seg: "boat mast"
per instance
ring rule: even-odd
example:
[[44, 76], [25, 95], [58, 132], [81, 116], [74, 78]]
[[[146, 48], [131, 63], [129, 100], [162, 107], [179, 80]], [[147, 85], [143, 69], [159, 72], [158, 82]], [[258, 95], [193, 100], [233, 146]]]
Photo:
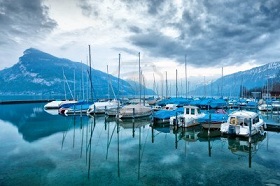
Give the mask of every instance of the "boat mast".
[[119, 108], [120, 94], [120, 89], [119, 91], [120, 88], [120, 84], [119, 86], [120, 82], [120, 64], [121, 54], [119, 54], [119, 58], [118, 67], [118, 108]]
[[91, 66], [91, 49], [89, 44], [89, 64], [90, 68], [89, 71], [90, 85], [90, 91], [91, 101], [93, 101], [93, 89], [92, 78], [91, 69], [92, 71]]
[[177, 68], [176, 71], [176, 99], [178, 95], [178, 91], [177, 80]]
[[206, 88], [205, 75], [204, 78], [204, 96], [206, 99]]
[[108, 65], [107, 66], [107, 81], [108, 81], [107, 85], [108, 99], [109, 100], [110, 99], [109, 92], [109, 78]]
[[74, 70], [74, 100], [77, 100], [76, 95], [76, 81], [75, 68]]
[[141, 104], [141, 80], [140, 67], [141, 69], [140, 64], [140, 52], [138, 53], [139, 57], [139, 70], [138, 68], [139, 72], [139, 84], [140, 96], [139, 94], [140, 100], [139, 99], [140, 102], [140, 106]]
[[144, 77], [142, 73], [142, 72], [141, 70], [141, 75], [143, 79], [143, 84], [144, 88], [143, 93], [144, 94], [143, 97], [143, 104], [145, 107], [145, 94], [146, 96], [145, 87], [145, 81]]
[[65, 98], [63, 99], [67, 100], [66, 91], [66, 81], [64, 71], [64, 69], [62, 69], [63, 71], [64, 85], [64, 96]]
[[186, 86], [185, 84], [186, 88], [185, 86], [186, 90], [186, 99], [188, 96], [188, 84], [187, 71], [187, 66], [186, 57], [186, 53], [185, 55], [185, 82]]
[[156, 87], [155, 76], [153, 72], [153, 81], [154, 79], [153, 84], [153, 89], [156, 93], [158, 96], [158, 93], [156, 89]]
[[84, 81], [83, 68], [83, 63], [81, 60], [81, 70], [82, 72], [81, 77], [82, 75], [81, 80], [82, 78], [81, 82], [82, 80], [81, 85], [81, 90], [82, 96], [82, 100], [85, 100], [84, 91]]
[[168, 92], [168, 88], [167, 75], [167, 70], [166, 73], [166, 97], [167, 99]]
[[223, 66], [222, 68], [222, 81], [221, 92], [221, 96], [223, 99]]

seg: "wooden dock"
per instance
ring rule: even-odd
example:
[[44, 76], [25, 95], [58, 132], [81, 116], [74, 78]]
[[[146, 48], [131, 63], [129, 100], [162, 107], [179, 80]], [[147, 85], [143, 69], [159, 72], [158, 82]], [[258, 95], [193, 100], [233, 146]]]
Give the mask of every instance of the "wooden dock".
[[52, 101], [54, 101], [54, 99], [45, 99], [41, 100], [6, 100], [0, 101], [0, 104], [19, 104], [34, 103], [44, 103]]
[[266, 123], [267, 127], [265, 130], [266, 131], [273, 131], [280, 132], [280, 123], [272, 122], [268, 122], [270, 123]]

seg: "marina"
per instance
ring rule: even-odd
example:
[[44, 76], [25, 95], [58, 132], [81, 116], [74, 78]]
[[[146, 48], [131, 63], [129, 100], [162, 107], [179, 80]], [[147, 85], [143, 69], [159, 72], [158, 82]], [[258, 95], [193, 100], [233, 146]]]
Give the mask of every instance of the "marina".
[[[1, 141], [0, 148], [1, 164], [0, 185], [16, 185], [23, 183], [30, 185], [155, 185], [253, 185], [278, 185], [280, 180], [280, 167], [278, 155], [280, 151], [279, 140], [279, 131], [265, 131], [264, 135], [254, 137], [249, 144], [248, 139], [222, 137], [218, 130], [207, 131], [200, 126], [185, 128], [175, 128], [167, 124], [155, 125], [148, 119], [139, 118], [120, 121], [102, 114], [88, 116], [84, 115], [63, 116], [58, 114], [50, 114], [43, 109], [45, 103], [31, 103], [27, 104], [7, 104], [1, 105], [0, 124], [1, 128], [0, 135]], [[265, 116], [277, 123], [276, 118]]]
[[71, 0], [66, 3], [61, 1], [4, 1], [0, 3], [1, 40], [0, 61], [0, 186], [34, 185], [101, 186], [167, 186], [173, 185], [200, 186], [280, 186], [280, 75], [279, 30], [280, 1], [271, 0], [263, 1], [116, 1]]

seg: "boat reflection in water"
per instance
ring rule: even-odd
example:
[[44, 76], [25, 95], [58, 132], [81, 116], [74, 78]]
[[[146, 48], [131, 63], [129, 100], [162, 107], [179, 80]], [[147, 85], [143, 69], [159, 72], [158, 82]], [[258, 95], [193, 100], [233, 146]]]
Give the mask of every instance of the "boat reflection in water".
[[[140, 171], [142, 159], [144, 151], [144, 147], [147, 140], [149, 128], [150, 128], [151, 120], [150, 118], [142, 118], [121, 120], [116, 118], [100, 116], [101, 115], [96, 115], [90, 117], [89, 131], [89, 136], [87, 141], [86, 150], [86, 155], [88, 170], [88, 177], [89, 179], [93, 171], [91, 166], [92, 166], [91, 160], [93, 155], [91, 150], [97, 151], [96, 140], [96, 135], [100, 130], [101, 124], [104, 123], [104, 128], [106, 136], [101, 134], [100, 139], [107, 139], [101, 141], [106, 141], [106, 160], [110, 162], [110, 158], [116, 159], [117, 166], [116, 168], [118, 177], [121, 177], [121, 167], [127, 167], [126, 162], [122, 159], [129, 159], [137, 157], [137, 163], [138, 181], [140, 178]], [[124, 142], [133, 146], [132, 149], [121, 147]], [[127, 132], [131, 132], [132, 135], [128, 135]], [[114, 151], [113, 154], [110, 155], [110, 151]], [[138, 149], [133, 148], [137, 146]], [[97, 145], [101, 147], [101, 144]], [[94, 145], [94, 148], [91, 147]], [[102, 122], [101, 120], [105, 120]]]
[[237, 137], [233, 138], [225, 138], [221, 137], [221, 140], [226, 142], [227, 140], [228, 145], [228, 149], [235, 155], [237, 155], [238, 159], [249, 156], [248, 157], [249, 165], [249, 168], [251, 168], [252, 162], [252, 156], [257, 152], [259, 148], [259, 144], [266, 138], [266, 132], [262, 134], [260, 133], [257, 134], [251, 138], [251, 142], [248, 138], [241, 138]]
[[201, 126], [186, 128], [175, 128], [168, 125], [153, 126], [149, 120], [131, 119], [122, 121], [102, 115], [86, 116], [71, 116], [65, 117], [57, 114], [53, 115], [44, 111], [43, 104], [26, 104], [24, 105], [0, 105], [1, 110], [0, 115], [1, 156], [0, 167], [0, 185], [19, 185], [23, 183], [30, 185], [118, 185], [216, 185], [233, 185], [242, 181], [241, 185], [267, 185], [274, 182], [269, 180], [279, 180], [279, 133], [268, 131], [263, 135], [253, 135], [249, 144], [248, 139], [238, 138], [222, 138], [220, 130], [203, 130]]
[[[135, 138], [137, 134], [137, 128], [138, 130], [138, 152], [136, 151], [135, 150], [133, 154], [134, 156], [137, 152], [137, 170], [138, 174], [137, 175], [137, 179], [140, 180], [141, 171], [140, 173], [141, 168], [141, 164], [145, 148], [144, 148], [147, 141], [148, 134], [149, 130], [146, 130], [148, 132], [145, 132], [145, 129], [150, 128], [151, 122], [151, 118], [149, 117], [144, 117], [140, 118], [137, 118], [121, 120], [117, 120], [117, 124], [119, 127], [119, 129], [117, 133], [118, 135], [118, 175], [120, 178], [120, 150], [119, 152], [120, 146], [120, 138], [119, 136], [120, 130], [132, 130], [132, 137]], [[144, 137], [141, 136], [144, 135]]]

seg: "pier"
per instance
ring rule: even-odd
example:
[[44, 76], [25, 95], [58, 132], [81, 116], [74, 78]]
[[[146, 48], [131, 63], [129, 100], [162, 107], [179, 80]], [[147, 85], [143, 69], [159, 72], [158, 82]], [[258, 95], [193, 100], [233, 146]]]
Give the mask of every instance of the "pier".
[[265, 130], [266, 131], [273, 131], [280, 132], [280, 123], [272, 122], [268, 122], [270, 123], [266, 123], [267, 127]]
[[4, 100], [2, 101], [1, 99], [0, 104], [19, 104], [34, 103], [44, 103], [52, 101], [54, 101], [54, 99], [44, 99], [40, 100]]

